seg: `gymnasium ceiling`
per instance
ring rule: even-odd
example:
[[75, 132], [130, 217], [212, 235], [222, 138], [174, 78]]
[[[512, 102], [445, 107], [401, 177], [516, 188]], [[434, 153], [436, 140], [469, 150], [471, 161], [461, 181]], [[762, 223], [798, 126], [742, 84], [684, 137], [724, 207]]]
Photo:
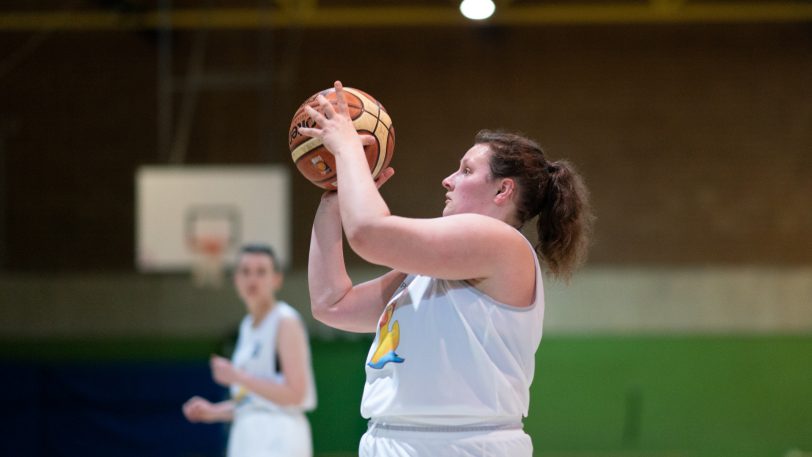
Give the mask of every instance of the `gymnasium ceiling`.
[[[144, 29], [170, 26], [179, 29], [213, 28], [355, 27], [438, 26], [469, 26], [475, 23], [462, 17], [458, 9], [459, 2], [451, 0], [139, 0], [4, 0], [0, 6], [0, 31], [47, 30]], [[509, 0], [495, 0], [498, 11], [485, 24], [512, 26], [529, 26], [542, 24], [680, 23], [701, 22], [812, 22], [812, 0]]]

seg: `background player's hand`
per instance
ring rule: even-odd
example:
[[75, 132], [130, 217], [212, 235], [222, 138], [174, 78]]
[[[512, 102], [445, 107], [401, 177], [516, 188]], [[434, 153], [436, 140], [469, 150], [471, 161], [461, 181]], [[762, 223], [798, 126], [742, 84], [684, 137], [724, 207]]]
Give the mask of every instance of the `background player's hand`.
[[239, 375], [239, 370], [233, 366], [231, 362], [227, 359], [216, 355], [211, 356], [210, 363], [213, 378], [219, 385], [228, 386], [237, 382]]
[[213, 420], [214, 412], [214, 406], [207, 400], [198, 396], [194, 396], [183, 404], [182, 409], [184, 416], [191, 422], [210, 422]]

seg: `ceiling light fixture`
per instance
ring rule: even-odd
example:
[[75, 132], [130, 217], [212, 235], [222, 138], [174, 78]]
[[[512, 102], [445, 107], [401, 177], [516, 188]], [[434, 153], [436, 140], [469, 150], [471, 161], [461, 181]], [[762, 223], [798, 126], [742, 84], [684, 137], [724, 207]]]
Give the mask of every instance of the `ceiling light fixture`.
[[481, 20], [486, 19], [494, 13], [495, 9], [495, 3], [491, 0], [463, 0], [459, 7], [462, 14], [467, 18], [473, 20]]

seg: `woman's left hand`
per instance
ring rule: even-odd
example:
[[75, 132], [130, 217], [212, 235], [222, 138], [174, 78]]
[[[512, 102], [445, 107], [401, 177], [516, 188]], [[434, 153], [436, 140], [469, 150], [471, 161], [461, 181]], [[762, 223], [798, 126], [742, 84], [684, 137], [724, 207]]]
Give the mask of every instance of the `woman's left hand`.
[[210, 362], [213, 377], [216, 382], [221, 385], [226, 386], [237, 383], [240, 374], [238, 369], [234, 367], [232, 363], [227, 359], [223, 357], [212, 355]]
[[376, 187], [379, 189], [395, 174], [395, 170], [391, 167], [388, 167], [383, 170], [375, 180]]
[[311, 137], [319, 138], [327, 149], [334, 155], [338, 155], [348, 152], [362, 150], [365, 142], [356, 130], [350, 116], [341, 81], [336, 81], [334, 85], [336, 96], [336, 107], [321, 94], [317, 96], [320, 111], [308, 105], [305, 109], [307, 113], [316, 123], [316, 127], [310, 128], [300, 127], [298, 132]]

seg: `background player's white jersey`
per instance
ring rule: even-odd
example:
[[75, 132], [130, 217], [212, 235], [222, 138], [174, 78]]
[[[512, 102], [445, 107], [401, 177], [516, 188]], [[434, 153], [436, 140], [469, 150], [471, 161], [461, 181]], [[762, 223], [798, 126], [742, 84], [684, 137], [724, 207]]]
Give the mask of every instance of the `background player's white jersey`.
[[[279, 300], [274, 307], [255, 328], [252, 324], [252, 319], [250, 315], [245, 316], [240, 325], [238, 340], [232, 358], [232, 362], [234, 366], [255, 376], [276, 381], [280, 383], [284, 383], [284, 375], [278, 370], [276, 345], [279, 325], [282, 319], [292, 319], [301, 320], [299, 313], [285, 302]], [[256, 408], [269, 410], [290, 409], [306, 411], [314, 409], [316, 404], [315, 384], [311, 373], [305, 398], [301, 405], [282, 407], [237, 385], [231, 385], [231, 394], [236, 403], [237, 414], [246, 409], [252, 409]]]

